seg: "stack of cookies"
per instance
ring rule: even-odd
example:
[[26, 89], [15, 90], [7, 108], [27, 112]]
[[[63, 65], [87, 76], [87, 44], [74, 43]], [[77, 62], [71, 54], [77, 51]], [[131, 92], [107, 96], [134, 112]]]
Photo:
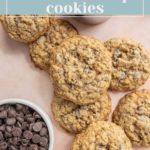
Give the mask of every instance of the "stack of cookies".
[[109, 53], [101, 42], [96, 39], [79, 35], [73, 37], [66, 40], [59, 46], [55, 49], [53, 49], [50, 62], [51, 65], [50, 70], [50, 74], [53, 80], [54, 86], [55, 97], [52, 103], [52, 110], [55, 117], [58, 122], [67, 130], [73, 133], [78, 133], [86, 129], [88, 125], [97, 120], [107, 120], [109, 114], [111, 110], [111, 101], [109, 96], [107, 92], [111, 79], [111, 71], [112, 67], [111, 58]]
[[[136, 104], [130, 99], [126, 106], [121, 106], [115, 110], [113, 118], [114, 122], [123, 128], [123, 129], [112, 123], [105, 122], [108, 118], [111, 111], [111, 100], [107, 92], [108, 89], [118, 91], [125, 91], [134, 90], [145, 83], [149, 76], [150, 72], [150, 57], [148, 53], [142, 45], [132, 40], [116, 38], [111, 39], [103, 43], [93, 38], [78, 35], [66, 40], [53, 50], [50, 61], [50, 74], [53, 80], [55, 95], [52, 105], [52, 110], [55, 118], [61, 126], [71, 133], [80, 133], [75, 139], [72, 148], [72, 150], [121, 150], [132, 150], [130, 139], [133, 144], [139, 145], [148, 146], [148, 140], [150, 143], [150, 129], [148, 136], [141, 124], [137, 126], [136, 122], [139, 116], [131, 116], [136, 114], [136, 109], [142, 105], [142, 109], [147, 109], [142, 112], [146, 113], [150, 110], [150, 106], [146, 108], [148, 102], [150, 102], [150, 92], [146, 91], [147, 99], [139, 96], [138, 100], [140, 104]], [[142, 119], [150, 123], [150, 118], [146, 116], [141, 116]], [[140, 92], [144, 95], [144, 91]], [[140, 126], [142, 129], [138, 130]], [[143, 123], [140, 120], [139, 123]], [[127, 130], [133, 130], [132, 132]], [[130, 121], [130, 124], [127, 122]]]
[[[71, 133], [77, 134], [72, 146], [72, 150], [131, 150], [132, 148], [131, 143], [140, 146], [150, 146], [150, 90], [145, 90], [137, 91], [136, 89], [138, 88], [146, 82], [150, 74], [150, 56], [142, 44], [129, 39], [121, 38], [113, 38], [103, 43], [97, 39], [91, 37], [80, 35], [75, 27], [68, 22], [64, 20], [46, 16], [27, 16], [3, 17], [2, 21], [10, 36], [15, 40], [29, 44], [31, 57], [36, 66], [48, 72], [53, 81], [54, 91], [54, 97], [52, 103], [52, 110], [55, 120], [66, 130]], [[113, 114], [113, 123], [107, 121], [111, 112], [111, 99], [108, 93], [108, 89], [118, 91], [127, 91], [136, 90], [122, 98]]]

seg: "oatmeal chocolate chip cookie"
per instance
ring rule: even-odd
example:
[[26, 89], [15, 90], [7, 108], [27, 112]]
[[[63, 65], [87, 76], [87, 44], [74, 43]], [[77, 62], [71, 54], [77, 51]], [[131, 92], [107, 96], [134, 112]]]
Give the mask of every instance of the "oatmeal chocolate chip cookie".
[[67, 21], [59, 19], [54, 19], [56, 20], [50, 20], [50, 25], [47, 33], [46, 33], [34, 42], [30, 44], [30, 51], [31, 57], [36, 66], [40, 67], [41, 69], [48, 70], [49, 66], [49, 61], [51, 53], [51, 50], [60, 44], [63, 40], [78, 34], [78, 32], [73, 25], [72, 25]]
[[132, 90], [137, 88], [145, 83], [149, 76], [150, 72], [150, 56], [143, 46], [139, 43], [126, 39], [114, 38], [105, 42], [105, 45], [107, 49], [111, 52], [112, 56], [113, 71], [111, 84], [110, 85], [110, 89], [114, 90], [123, 91]]
[[134, 145], [141, 146], [150, 146], [150, 90], [142, 90], [140, 91], [136, 91], [132, 93], [128, 94], [124, 97], [122, 98], [113, 114], [113, 122], [114, 122], [122, 127], [127, 135]]
[[87, 129], [80, 134], [76, 135], [75, 139], [74, 140], [73, 145], [71, 150], [132, 150], [132, 148], [131, 144], [129, 140], [122, 129], [118, 126], [113, 123], [106, 122], [102, 121], [99, 121], [92, 123]]
[[0, 15], [0, 22], [2, 22], [4, 18], [5, 15]]
[[74, 133], [78, 133], [82, 131], [88, 127], [91, 123], [97, 120], [107, 120], [110, 112], [111, 112], [111, 101], [110, 97], [107, 92], [101, 95], [101, 99], [100, 100], [90, 104], [84, 105], [81, 106], [67, 100], [62, 99], [55, 96], [52, 103], [52, 111], [54, 115], [54, 117], [63, 128], [70, 132]]
[[101, 94], [99, 93], [106, 91], [110, 85], [112, 68], [111, 59], [110, 55], [107, 51], [103, 44], [98, 40], [94, 38], [78, 35], [71, 38], [70, 38], [61, 43], [56, 49], [53, 49], [50, 61], [51, 66], [50, 69], [50, 74], [53, 80], [54, 85], [55, 89], [56, 95], [60, 96], [64, 99], [67, 99], [77, 104], [86, 104], [94, 102], [100, 99], [101, 98]]
[[17, 15], [13, 16], [5, 16], [2, 21], [5, 28], [11, 38], [17, 41], [23, 42], [25, 43], [29, 43], [34, 41], [42, 35], [48, 30], [49, 24], [49, 17], [47, 16], [41, 17], [43, 16], [33, 15]]

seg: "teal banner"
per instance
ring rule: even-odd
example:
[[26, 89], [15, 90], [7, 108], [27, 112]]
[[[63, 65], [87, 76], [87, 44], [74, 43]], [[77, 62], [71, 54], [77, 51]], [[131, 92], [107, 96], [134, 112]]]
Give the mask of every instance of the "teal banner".
[[0, 14], [43, 14], [62, 15], [139, 15], [150, 14], [150, 0], [0, 0]]
[[6, 12], [6, 0], [0, 0], [0, 14], [5, 14]]

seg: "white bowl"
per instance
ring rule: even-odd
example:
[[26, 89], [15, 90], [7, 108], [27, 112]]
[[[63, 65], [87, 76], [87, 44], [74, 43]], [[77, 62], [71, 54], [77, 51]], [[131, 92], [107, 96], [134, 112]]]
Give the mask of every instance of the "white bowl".
[[49, 145], [49, 149], [47, 150], [53, 150], [54, 142], [54, 135], [52, 123], [48, 115], [46, 115], [48, 114], [43, 111], [45, 110], [43, 110], [38, 106], [32, 102], [28, 101], [30, 100], [21, 99], [12, 98], [8, 99], [0, 100], [0, 105], [9, 104], [15, 104], [17, 103], [25, 105], [30, 107], [34, 110], [39, 113], [45, 122], [47, 126], [49, 134], [49, 140], [50, 144]]
[[102, 23], [106, 21], [110, 18], [110, 16], [106, 16], [102, 15], [104, 16], [81, 16], [77, 18], [80, 22], [87, 24], [94, 25]]

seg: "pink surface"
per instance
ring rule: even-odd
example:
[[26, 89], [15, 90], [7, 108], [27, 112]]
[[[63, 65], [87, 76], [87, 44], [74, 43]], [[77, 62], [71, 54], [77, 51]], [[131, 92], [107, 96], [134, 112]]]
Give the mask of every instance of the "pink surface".
[[[11, 98], [17, 98], [28, 99], [34, 102], [42, 107], [49, 115], [52, 118], [50, 104], [53, 94], [53, 90], [52, 83], [49, 78], [47, 73], [35, 67], [34, 66], [30, 59], [29, 54], [28, 46], [10, 39], [3, 29], [0, 24], [0, 99]], [[91, 26], [87, 25], [81, 24], [74, 19], [69, 19], [79, 30], [81, 34], [94, 36], [104, 41], [112, 37], [118, 37], [116, 36], [125, 37], [130, 37], [142, 42], [145, 46], [150, 52], [150, 16], [144, 16], [146, 17], [132, 18], [124, 18], [118, 17], [109, 19], [108, 21], [100, 25]], [[73, 136], [65, 132], [63, 129], [59, 127], [57, 123], [52, 119], [53, 123], [55, 135], [55, 143], [54, 150], [69, 150], [72, 142]], [[112, 98], [113, 106], [113, 110], [116, 105], [118, 101], [125, 93], [118, 92], [114, 93], [110, 92]], [[150, 80], [146, 82], [146, 83], [142, 88], [150, 88]], [[150, 148], [134, 148], [134, 150], [146, 150], [150, 149]]]

